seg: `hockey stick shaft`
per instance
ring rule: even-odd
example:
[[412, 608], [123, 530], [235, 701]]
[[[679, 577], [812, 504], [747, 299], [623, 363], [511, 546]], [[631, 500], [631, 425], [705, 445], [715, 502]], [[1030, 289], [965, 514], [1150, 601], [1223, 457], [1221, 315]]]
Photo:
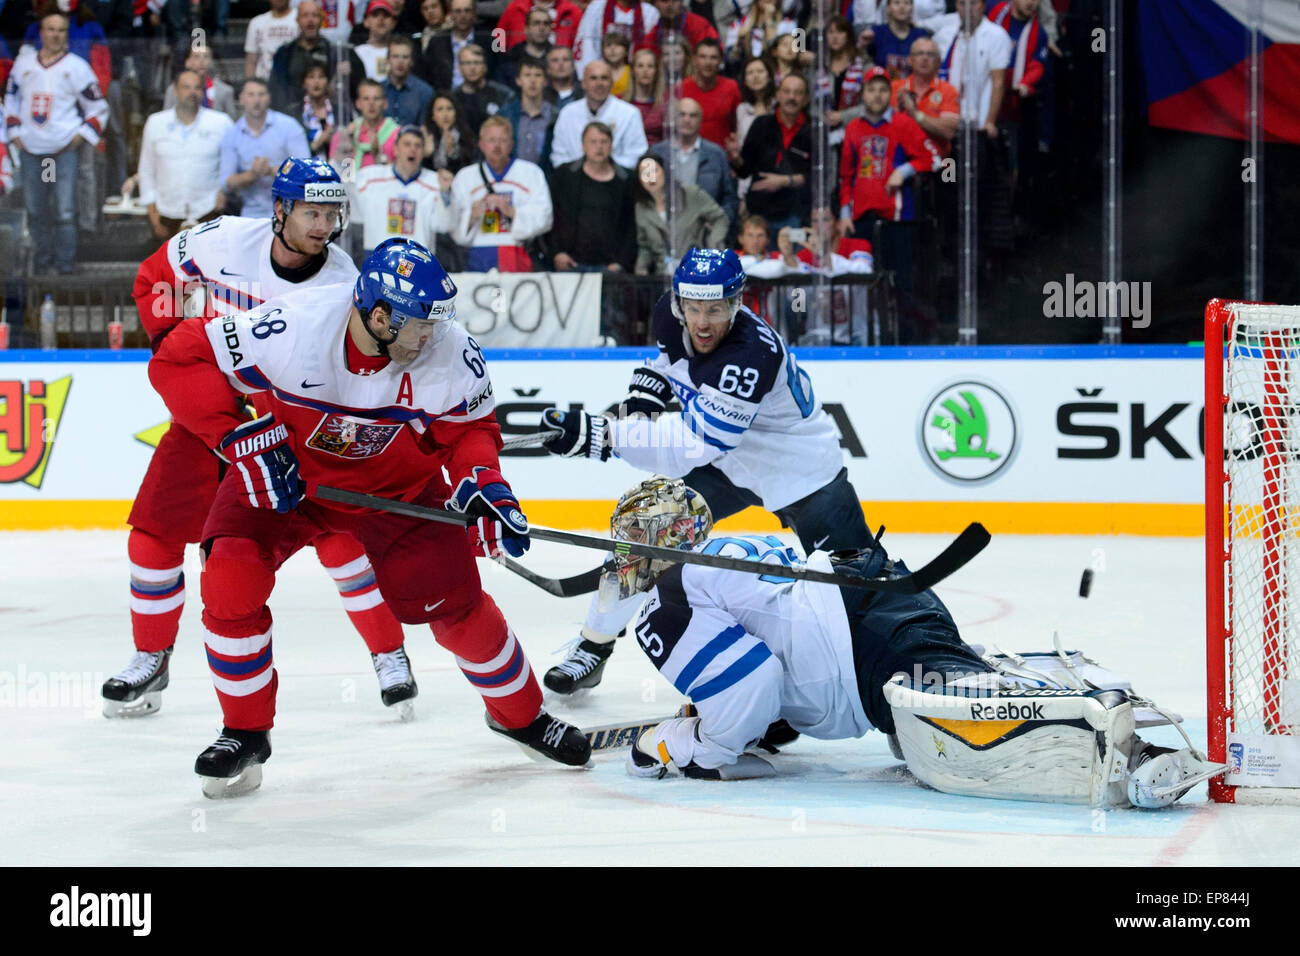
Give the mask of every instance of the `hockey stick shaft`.
[[549, 435], [540, 433], [526, 434], [509, 438], [503, 440], [503, 450], [510, 451], [524, 448], [541, 447], [549, 437], [553, 437], [554, 433]]
[[582, 732], [590, 744], [593, 753], [607, 752], [630, 748], [642, 733], [664, 721], [672, 719], [672, 715], [584, 728]]
[[[916, 572], [894, 577], [864, 578], [825, 572], [803, 567], [776, 566], [742, 559], [623, 541], [536, 526], [530, 527], [529, 533], [532, 538], [623, 555], [629, 554], [674, 563], [693, 564], [751, 574], [772, 575], [862, 590], [914, 594], [926, 590], [964, 565], [983, 549], [989, 541], [989, 534], [979, 523], [972, 523], [939, 556]], [[460, 513], [321, 485], [316, 488], [315, 497], [336, 502], [428, 520], [465, 526], [478, 519]]]
[[598, 589], [600, 576], [605, 569], [605, 564], [588, 571], [566, 578], [556, 579], [543, 576], [503, 555], [495, 560], [510, 571], [551, 594], [561, 597], [572, 597], [591, 593]]

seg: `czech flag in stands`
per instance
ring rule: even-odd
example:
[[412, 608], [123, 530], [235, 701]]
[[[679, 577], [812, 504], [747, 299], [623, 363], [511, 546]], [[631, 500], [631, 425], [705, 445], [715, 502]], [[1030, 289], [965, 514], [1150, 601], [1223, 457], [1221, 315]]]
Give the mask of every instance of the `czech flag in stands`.
[[1259, 36], [1262, 103], [1262, 135], [1269, 141], [1300, 143], [1300, 3], [1267, 2], [1252, 5], [1252, 0], [1143, 0], [1137, 5], [1149, 122], [1154, 126], [1246, 140], [1246, 117], [1250, 95], [1249, 77], [1252, 6], [1262, 11]]

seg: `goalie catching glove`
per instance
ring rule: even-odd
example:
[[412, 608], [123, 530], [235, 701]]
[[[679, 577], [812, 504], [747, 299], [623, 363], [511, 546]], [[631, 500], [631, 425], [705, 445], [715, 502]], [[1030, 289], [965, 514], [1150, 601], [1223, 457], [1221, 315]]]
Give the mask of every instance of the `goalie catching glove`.
[[543, 445], [551, 452], [566, 457], [585, 457], [605, 462], [610, 457], [611, 449], [608, 420], [602, 416], [593, 416], [583, 411], [565, 411], [552, 407], [543, 411], [539, 432], [548, 435]]
[[289, 442], [287, 426], [276, 421], [273, 415], [268, 414], [239, 426], [228, 434], [218, 446], [217, 453], [241, 474], [250, 505], [260, 508], [271, 508], [284, 513], [296, 508], [303, 498], [305, 490], [300, 475], [298, 460]]
[[529, 549], [528, 523], [513, 492], [498, 470], [476, 465], [471, 476], [460, 480], [446, 506], [451, 510], [478, 519], [466, 529], [472, 553], [480, 556], [492, 558], [499, 556], [503, 550], [513, 557], [520, 557]]

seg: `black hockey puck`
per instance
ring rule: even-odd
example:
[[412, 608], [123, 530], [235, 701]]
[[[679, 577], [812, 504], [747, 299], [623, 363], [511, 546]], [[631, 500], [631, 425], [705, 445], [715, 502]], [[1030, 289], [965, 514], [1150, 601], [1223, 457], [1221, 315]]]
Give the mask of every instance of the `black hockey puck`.
[[1078, 593], [1081, 598], [1086, 598], [1089, 596], [1093, 579], [1093, 570], [1087, 567], [1082, 573]]

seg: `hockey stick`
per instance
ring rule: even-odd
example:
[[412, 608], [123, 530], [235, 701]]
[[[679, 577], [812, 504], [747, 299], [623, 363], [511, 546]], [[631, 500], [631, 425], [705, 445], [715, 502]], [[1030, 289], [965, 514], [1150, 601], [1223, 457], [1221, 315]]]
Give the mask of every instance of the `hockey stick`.
[[558, 579], [549, 578], [539, 574], [503, 555], [496, 561], [529, 582], [554, 595], [565, 598], [592, 593], [598, 589], [600, 577], [606, 566], [602, 565], [583, 573], [566, 578]]
[[538, 447], [544, 444], [547, 439], [554, 436], [538, 432], [533, 434], [525, 434], [503, 440], [503, 450], [509, 451], [526, 448]]
[[[814, 570], [804, 567], [776, 566], [748, 560], [674, 549], [534, 526], [528, 532], [533, 538], [623, 555], [629, 554], [674, 563], [693, 564], [752, 574], [770, 575], [863, 590], [910, 594], [921, 593], [966, 564], [988, 544], [990, 537], [982, 525], [973, 522], [938, 556], [918, 571], [893, 577], [863, 578]], [[316, 498], [439, 522], [466, 526], [478, 520], [460, 513], [321, 485], [315, 489]]]
[[582, 732], [590, 744], [593, 753], [609, 752], [631, 747], [640, 734], [662, 722], [671, 719], [673, 715], [630, 722], [617, 723], [594, 727], [583, 728]]

